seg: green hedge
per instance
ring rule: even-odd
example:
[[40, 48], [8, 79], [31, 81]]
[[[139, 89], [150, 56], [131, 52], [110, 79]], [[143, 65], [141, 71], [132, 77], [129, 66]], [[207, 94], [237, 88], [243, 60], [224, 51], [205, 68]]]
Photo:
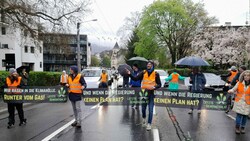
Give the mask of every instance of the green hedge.
[[[28, 85], [31, 86], [54, 86], [59, 84], [60, 78], [61, 73], [59, 72], [30, 72], [29, 74], [29, 78]], [[4, 71], [0, 71], [0, 86], [3, 86], [5, 82], [6, 77], [9, 75], [9, 72]]]

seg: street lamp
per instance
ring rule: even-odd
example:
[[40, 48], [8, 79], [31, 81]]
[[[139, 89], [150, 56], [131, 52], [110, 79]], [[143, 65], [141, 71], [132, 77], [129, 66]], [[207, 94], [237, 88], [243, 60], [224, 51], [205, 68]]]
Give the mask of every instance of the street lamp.
[[79, 35], [80, 29], [80, 24], [83, 23], [93, 21], [97, 21], [97, 19], [93, 19], [91, 20], [80, 22], [77, 23], [77, 61], [78, 73], [81, 72], [81, 58], [80, 55], [81, 57], [80, 52], [80, 33]]

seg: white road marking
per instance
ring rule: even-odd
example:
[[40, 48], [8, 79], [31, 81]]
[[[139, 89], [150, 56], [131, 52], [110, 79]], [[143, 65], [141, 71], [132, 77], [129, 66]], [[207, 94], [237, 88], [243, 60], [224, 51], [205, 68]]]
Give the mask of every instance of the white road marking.
[[236, 120], [236, 118], [228, 114], [226, 114], [226, 116], [234, 120]]
[[61, 132], [72, 124], [75, 120], [74, 118], [73, 120], [72, 120], [57, 130], [55, 131], [51, 134], [42, 140], [43, 141], [49, 141], [50, 140], [55, 136]]
[[[58, 134], [70, 126], [75, 120], [76, 119], [74, 119], [70, 121], [66, 124], [52, 133], [48, 136], [41, 141], [49, 141]], [[93, 109], [98, 107], [100, 105], [98, 104], [96, 105], [91, 107], [90, 109]]]
[[160, 141], [159, 133], [158, 129], [153, 129], [153, 135], [154, 141]]

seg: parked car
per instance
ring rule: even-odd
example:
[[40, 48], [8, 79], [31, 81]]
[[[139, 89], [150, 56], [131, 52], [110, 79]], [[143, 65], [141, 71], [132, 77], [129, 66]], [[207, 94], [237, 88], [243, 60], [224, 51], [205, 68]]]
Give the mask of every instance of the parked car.
[[[208, 90], [219, 91], [223, 91], [226, 83], [224, 80], [222, 80], [220, 76], [213, 73], [203, 73], [206, 79], [205, 89]], [[184, 83], [186, 86], [190, 87], [193, 85], [189, 83], [189, 77], [187, 77], [186, 79], [185, 77]]]
[[162, 86], [160, 87], [166, 87], [168, 83], [167, 84], [165, 80], [169, 75], [166, 71], [158, 69], [155, 69], [156, 72], [159, 73], [160, 78], [161, 82], [161, 84]]
[[84, 74], [84, 78], [87, 84], [87, 88], [98, 88], [99, 82], [100, 77], [102, 72], [102, 69], [98, 68], [90, 68], [82, 70], [82, 72], [80, 73]]

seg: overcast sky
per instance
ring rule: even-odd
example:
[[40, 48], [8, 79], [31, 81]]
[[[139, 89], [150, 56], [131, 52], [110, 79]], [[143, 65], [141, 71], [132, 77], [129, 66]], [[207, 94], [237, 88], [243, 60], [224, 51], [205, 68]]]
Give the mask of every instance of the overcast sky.
[[[124, 20], [126, 17], [130, 17], [130, 13], [137, 11], [142, 11], [143, 7], [147, 6], [155, 0], [92, 0], [92, 5], [89, 7], [94, 11], [86, 17], [85, 16], [84, 20], [98, 19], [98, 21], [93, 22], [88, 22], [81, 24], [80, 34], [88, 34], [90, 42], [92, 42], [103, 45], [107, 46], [111, 46], [113, 47], [116, 41], [119, 43], [119, 38], [116, 34], [118, 29], [124, 24]], [[233, 26], [234, 25], [245, 25], [246, 20], [250, 20], [246, 16], [250, 17], [247, 13], [249, 12], [249, 0], [192, 0], [195, 2], [201, 1], [205, 3], [205, 8], [208, 12], [210, 16], [216, 16], [219, 20], [220, 23], [217, 25], [223, 25], [227, 22], [231, 22]]]

